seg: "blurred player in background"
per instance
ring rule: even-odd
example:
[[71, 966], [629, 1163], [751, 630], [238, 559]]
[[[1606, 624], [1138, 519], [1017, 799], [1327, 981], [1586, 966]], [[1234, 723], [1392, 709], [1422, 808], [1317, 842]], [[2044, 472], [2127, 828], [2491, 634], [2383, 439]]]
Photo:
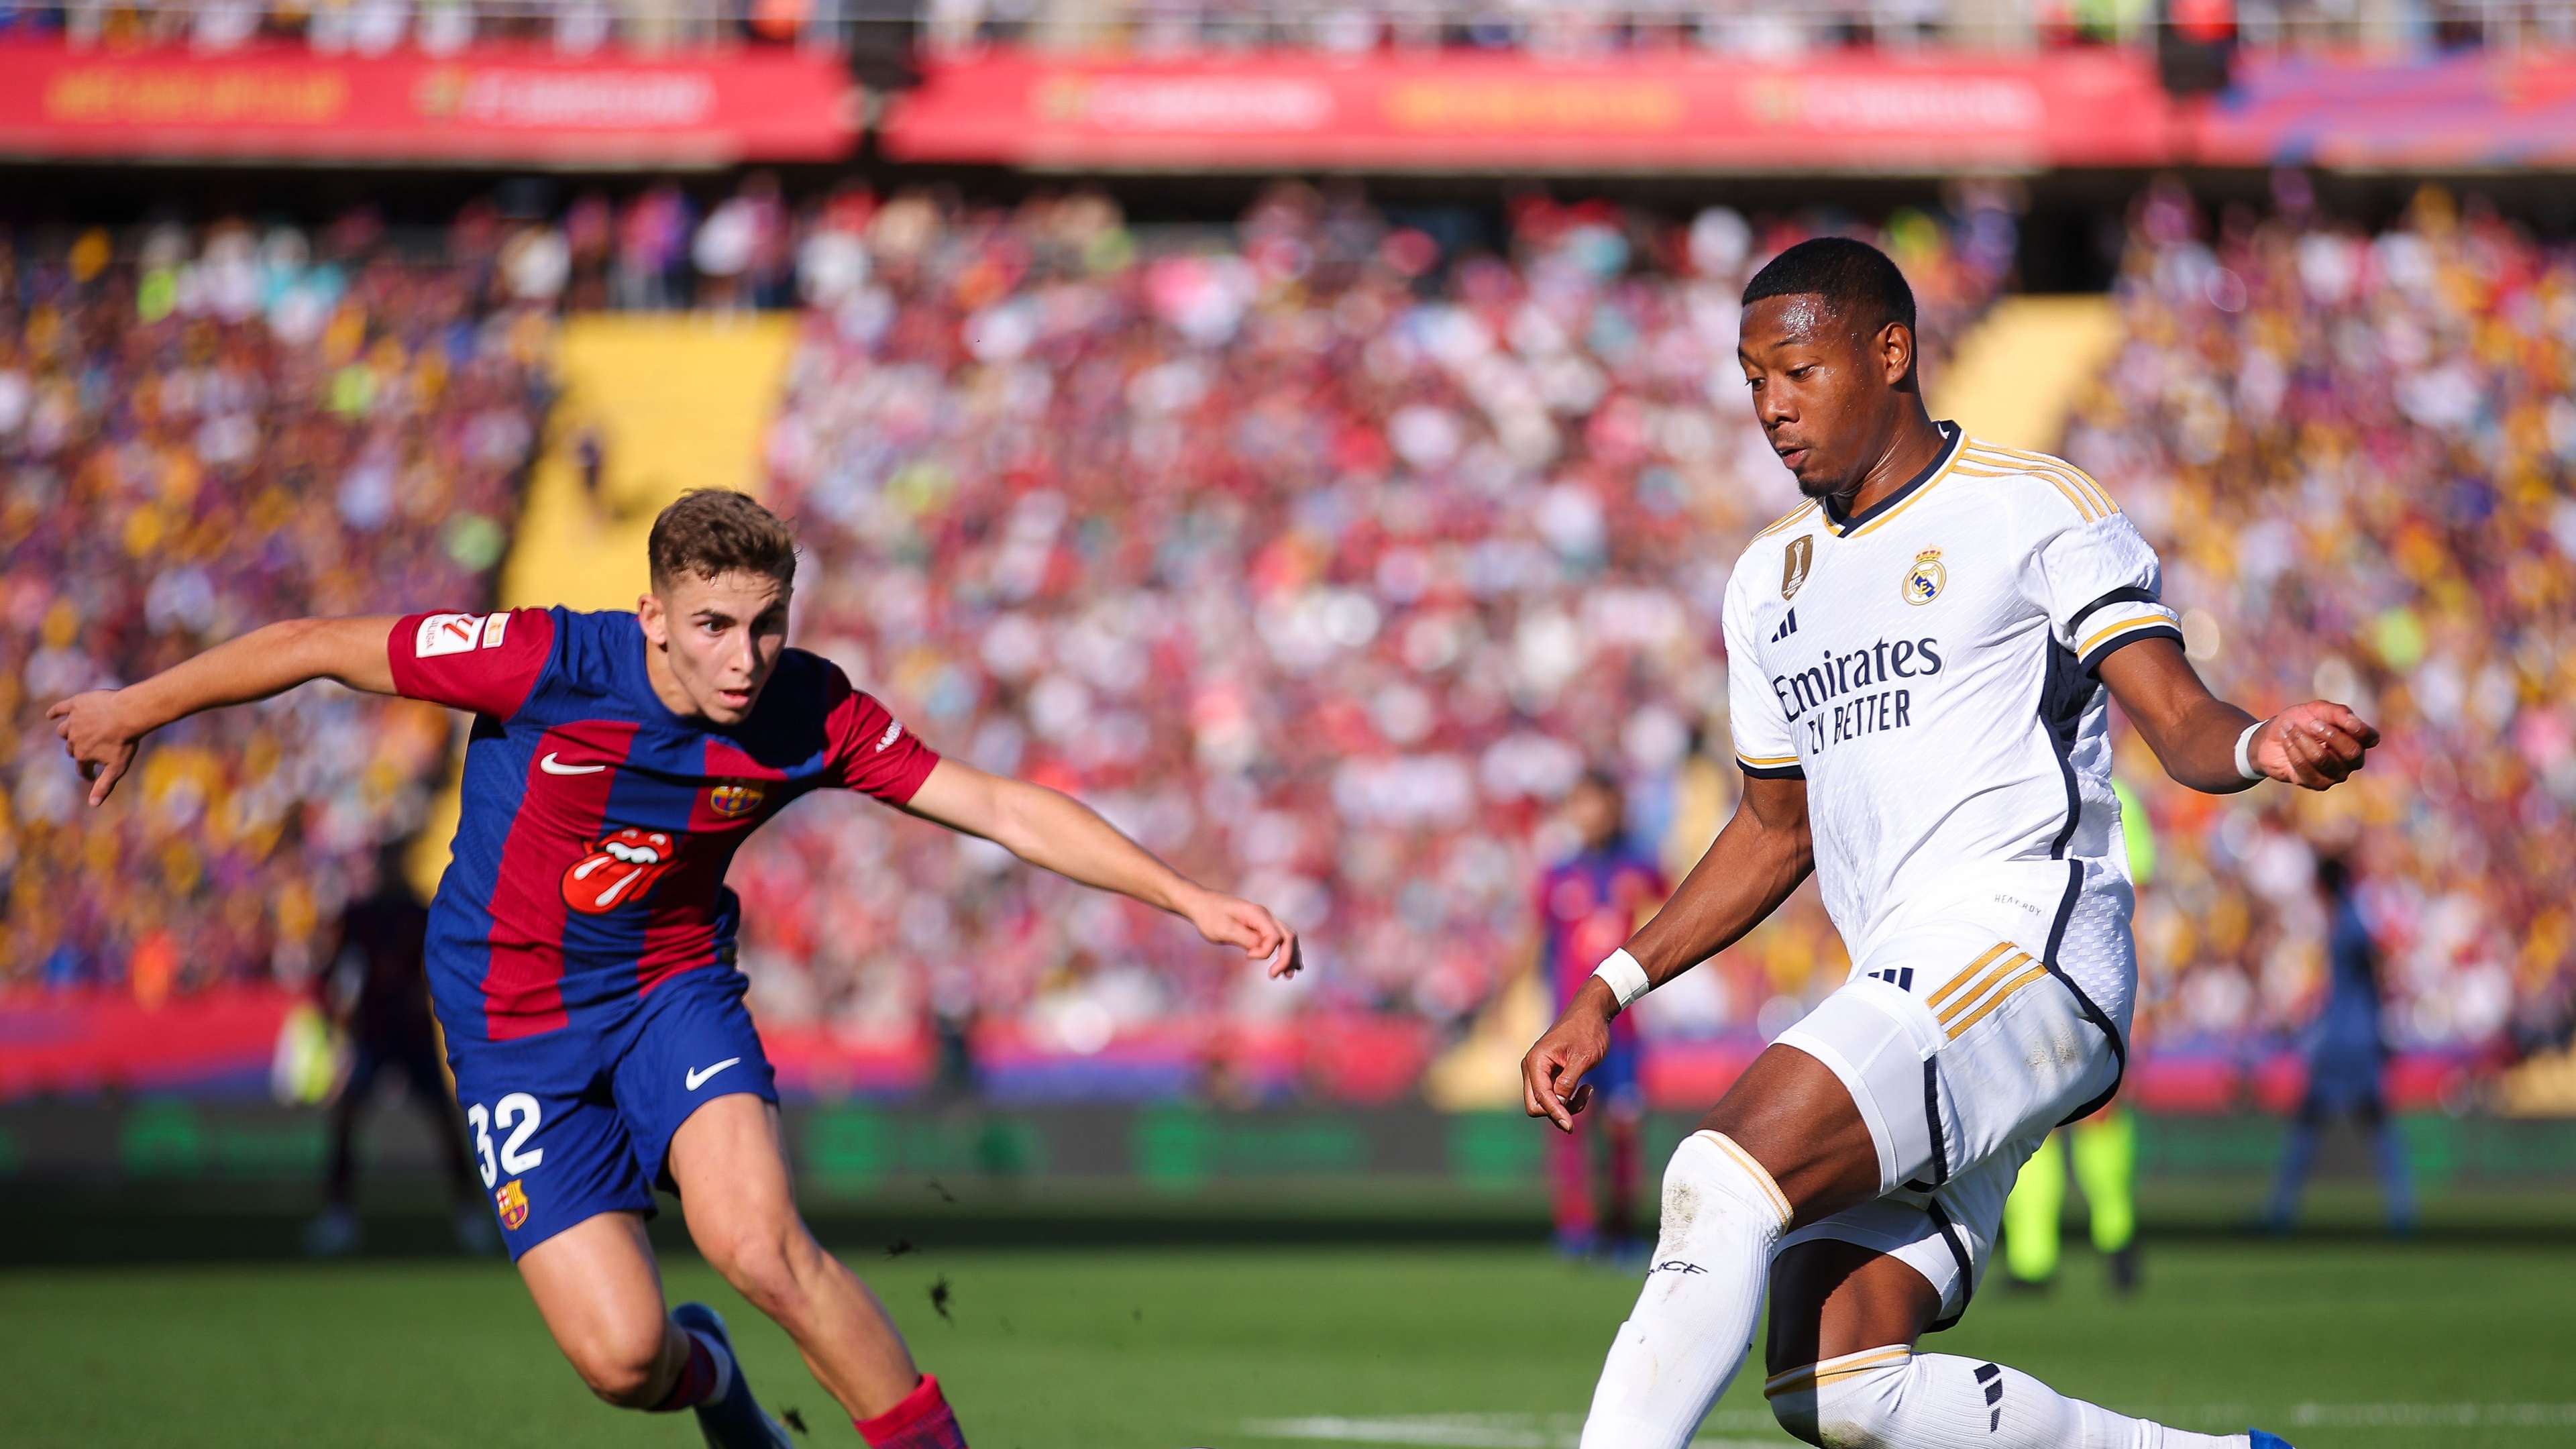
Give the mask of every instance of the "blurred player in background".
[[[1618, 947], [1669, 892], [1651, 854], [1634, 844], [1627, 830], [1625, 793], [1610, 775], [1597, 771], [1586, 774], [1567, 795], [1565, 817], [1579, 841], [1576, 852], [1542, 872], [1535, 895], [1539, 958], [1559, 1010], [1569, 1005], [1597, 962]], [[1643, 1111], [1641, 1076], [1643, 1046], [1630, 1018], [1614, 1020], [1608, 1050], [1590, 1077], [1601, 1108], [1600, 1144], [1588, 1130], [1565, 1134], [1551, 1145], [1556, 1243], [1570, 1257], [1605, 1255], [1624, 1262], [1640, 1251], [1635, 1216]]]
[[[2136, 1179], [2138, 1126], [2135, 1114], [2116, 1099], [2094, 1115], [2044, 1139], [2020, 1172], [2005, 1206], [2003, 1250], [2009, 1281], [2019, 1289], [2042, 1289], [2053, 1283], [2062, 1251], [2062, 1221], [2069, 1163], [2085, 1204], [2089, 1239], [2107, 1264], [2113, 1289], [2124, 1294], [2135, 1291], [2141, 1281], [2141, 1250], [2137, 1241]], [[2132, 881], [2141, 888], [2153, 880], [2158, 856], [2149, 812], [2128, 787], [2115, 777], [2112, 783], [2121, 810], [2122, 840]]]
[[2323, 1127], [2331, 1118], [2351, 1116], [2369, 1132], [2391, 1232], [2405, 1234], [2414, 1228], [2415, 1206], [2408, 1168], [2387, 1107], [2382, 1079], [2387, 1061], [2376, 947], [2359, 909], [2348, 859], [2328, 854], [2317, 861], [2315, 884], [2328, 918], [2329, 985], [2324, 1007], [2313, 1026], [2307, 1052], [2308, 1081], [2296, 1115], [2265, 1221], [2272, 1230], [2285, 1233], [2294, 1226], [2303, 1189], [2314, 1162]]
[[2004, 1263], [2014, 1287], [2040, 1290], [2052, 1285], [2062, 1255], [2062, 1223], [2070, 1165], [2086, 1207], [2088, 1238], [2107, 1263], [2112, 1288], [2121, 1293], [2134, 1292], [2141, 1279], [2134, 1188], [2138, 1125], [2134, 1113], [2116, 1101], [2089, 1118], [2045, 1137], [2019, 1174], [2004, 1210]]
[[721, 1318], [700, 1303], [666, 1312], [645, 1226], [659, 1186], [680, 1195], [691, 1236], [713, 1267], [793, 1338], [811, 1369], [875, 1449], [962, 1449], [964, 1438], [935, 1378], [922, 1374], [875, 1295], [817, 1243], [794, 1208], [772, 1071], [742, 1000], [748, 983], [734, 964], [740, 902], [722, 882], [733, 853], [756, 826], [810, 790], [844, 788], [1002, 845], [1024, 860], [1165, 910], [1284, 976], [1298, 969], [1297, 943], [1263, 907], [1191, 883], [1069, 796], [940, 758], [826, 659], [784, 645], [797, 553], [788, 526], [743, 493], [697, 489], [658, 516], [648, 542], [651, 588], [633, 613], [549, 609], [295, 620], [254, 630], [129, 688], [78, 694], [48, 712], [101, 805], [152, 730], [202, 710], [261, 699], [316, 678], [473, 711], [454, 855], [429, 912], [429, 980], [481, 1168], [513, 1258], [559, 1347], [599, 1397], [623, 1408], [695, 1411], [708, 1442], [726, 1449], [777, 1449], [786, 1434], [754, 1401]]
[[2092, 479], [2057, 459], [1981, 444], [1925, 412], [1916, 370], [1914, 296], [1895, 264], [1864, 242], [1824, 237], [1784, 249], [1745, 288], [1738, 355], [1759, 424], [1809, 500], [1757, 535], [1731, 573], [1722, 620], [1743, 804], [1667, 905], [1605, 962], [1524, 1061], [1525, 1110], [1570, 1131], [1619, 1011], [1742, 937], [1813, 873], [1854, 964], [1847, 982], [1761, 1054], [1675, 1153], [1665, 1177], [1661, 1231], [1643, 1292], [1610, 1348], [1581, 1439], [1584, 1449], [1681, 1449], [1741, 1364], [1769, 1286], [1768, 1400], [1789, 1433], [1843, 1449], [2273, 1449], [2271, 1434], [2207, 1437], [2116, 1414], [1995, 1363], [1915, 1351], [1918, 1340], [1964, 1314], [1993, 1244], [2011, 1181], [2048, 1131], [2096, 1111], [2118, 1091], [2136, 982], [2129, 881], [2110, 776], [2109, 696], [2179, 784], [2225, 794], [2270, 777], [2324, 790], [2358, 769], [2377, 732], [2342, 705], [2311, 701], [2262, 721], [2212, 696], [2185, 657], [2154, 552]]
[[[324, 1212], [307, 1228], [306, 1249], [319, 1257], [351, 1252], [359, 1245], [360, 1227], [354, 1204], [356, 1120], [386, 1073], [399, 1073], [408, 1102], [433, 1123], [443, 1167], [457, 1202], [455, 1230], [459, 1244], [474, 1253], [490, 1253], [500, 1245], [467, 1155], [465, 1127], [441, 1061], [425, 965], [425, 940], [430, 916], [403, 875], [400, 850], [390, 847], [377, 853], [371, 890], [344, 908], [334, 949], [316, 986], [350, 1044], [351, 1068], [330, 1110], [331, 1145]], [[356, 976], [353, 984], [340, 981], [345, 968]]]

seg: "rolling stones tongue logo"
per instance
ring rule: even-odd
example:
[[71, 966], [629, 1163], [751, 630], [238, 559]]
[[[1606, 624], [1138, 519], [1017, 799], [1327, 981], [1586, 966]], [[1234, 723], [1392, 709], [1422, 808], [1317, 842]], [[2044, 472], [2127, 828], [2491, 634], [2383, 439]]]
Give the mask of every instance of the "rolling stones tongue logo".
[[676, 838], [671, 834], [627, 826], [605, 836], [590, 853], [567, 869], [561, 882], [564, 899], [572, 909], [589, 914], [602, 914], [647, 895], [657, 879], [673, 865], [676, 855]]

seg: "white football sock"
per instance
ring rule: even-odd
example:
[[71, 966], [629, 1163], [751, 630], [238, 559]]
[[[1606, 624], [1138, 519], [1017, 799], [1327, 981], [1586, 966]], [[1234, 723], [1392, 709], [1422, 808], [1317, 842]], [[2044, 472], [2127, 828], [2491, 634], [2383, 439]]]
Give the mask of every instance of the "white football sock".
[[1769, 1174], [1733, 1141], [1712, 1130], [1688, 1137], [1674, 1153], [1664, 1178], [1659, 1239], [1641, 1296], [1610, 1349], [1580, 1441], [1582, 1449], [1682, 1449], [1749, 1351], [1772, 1253], [1791, 1218], [1791, 1206]]
[[1781, 1425], [1803, 1441], [1835, 1449], [2159, 1449], [2246, 1449], [2247, 1436], [2207, 1436], [2119, 1415], [2086, 1402], [2065, 1398], [2026, 1374], [1988, 1362], [1948, 1355], [1918, 1354], [1897, 1346], [1846, 1355], [1772, 1377], [1765, 1392]]

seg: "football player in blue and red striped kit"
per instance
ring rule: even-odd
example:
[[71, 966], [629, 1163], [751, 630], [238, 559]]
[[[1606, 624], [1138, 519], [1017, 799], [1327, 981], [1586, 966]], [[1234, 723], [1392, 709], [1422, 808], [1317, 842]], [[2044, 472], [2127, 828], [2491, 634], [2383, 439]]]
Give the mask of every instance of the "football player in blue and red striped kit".
[[[1542, 871], [1535, 894], [1541, 966], [1558, 1010], [1563, 1011], [1591, 975], [1598, 961], [1619, 948], [1670, 894], [1653, 856], [1630, 839], [1623, 789], [1606, 771], [1587, 772], [1568, 793], [1563, 813], [1578, 842], [1575, 852]], [[1632, 1014], [1612, 1020], [1608, 1050], [1586, 1079], [1602, 1109], [1576, 1121], [1600, 1120], [1598, 1162], [1592, 1132], [1563, 1133], [1550, 1146], [1557, 1249], [1568, 1257], [1604, 1256], [1619, 1262], [1642, 1256], [1647, 1245], [1636, 1238], [1636, 1202], [1643, 1126], [1642, 1047]], [[1602, 1190], [1596, 1200], [1596, 1171]]]
[[773, 1447], [788, 1441], [753, 1399], [715, 1311], [693, 1303], [666, 1314], [645, 1228], [658, 1186], [679, 1194], [692, 1239], [729, 1281], [792, 1336], [813, 1372], [876, 1449], [964, 1449], [936, 1378], [921, 1374], [883, 1307], [854, 1274], [819, 1246], [794, 1209], [772, 1070], [743, 1002], [747, 980], [734, 964], [740, 903], [722, 883], [732, 854], [756, 827], [807, 791], [844, 788], [1003, 845], [1026, 861], [1166, 910], [1284, 977], [1298, 969], [1297, 942], [1264, 907], [1193, 884], [1068, 796], [940, 758], [826, 659], [784, 645], [796, 550], [788, 527], [745, 494], [699, 489], [664, 510], [649, 536], [651, 588], [631, 614], [546, 609], [287, 621], [254, 631], [129, 688], [78, 695], [49, 712], [101, 804], [152, 729], [204, 709], [263, 698], [315, 678], [473, 711], [454, 854], [431, 907], [427, 950], [433, 996], [477, 1157], [513, 1258], [558, 1345], [598, 1396], [621, 1407], [696, 1411], [709, 1445]]

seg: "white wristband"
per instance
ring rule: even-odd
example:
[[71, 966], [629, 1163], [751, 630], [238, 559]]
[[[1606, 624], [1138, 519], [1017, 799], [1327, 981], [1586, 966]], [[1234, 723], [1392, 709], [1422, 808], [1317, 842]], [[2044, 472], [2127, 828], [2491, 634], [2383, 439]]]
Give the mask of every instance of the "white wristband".
[[2236, 767], [2241, 777], [2251, 781], [2258, 781], [2266, 778], [2265, 773], [2254, 765], [2251, 758], [2251, 749], [2255, 736], [2270, 721], [2258, 719], [2241, 733], [2235, 745], [2234, 758]]
[[1629, 952], [1622, 947], [1600, 963], [1593, 974], [1610, 987], [1619, 1008], [1623, 1010], [1652, 987], [1645, 971]]

